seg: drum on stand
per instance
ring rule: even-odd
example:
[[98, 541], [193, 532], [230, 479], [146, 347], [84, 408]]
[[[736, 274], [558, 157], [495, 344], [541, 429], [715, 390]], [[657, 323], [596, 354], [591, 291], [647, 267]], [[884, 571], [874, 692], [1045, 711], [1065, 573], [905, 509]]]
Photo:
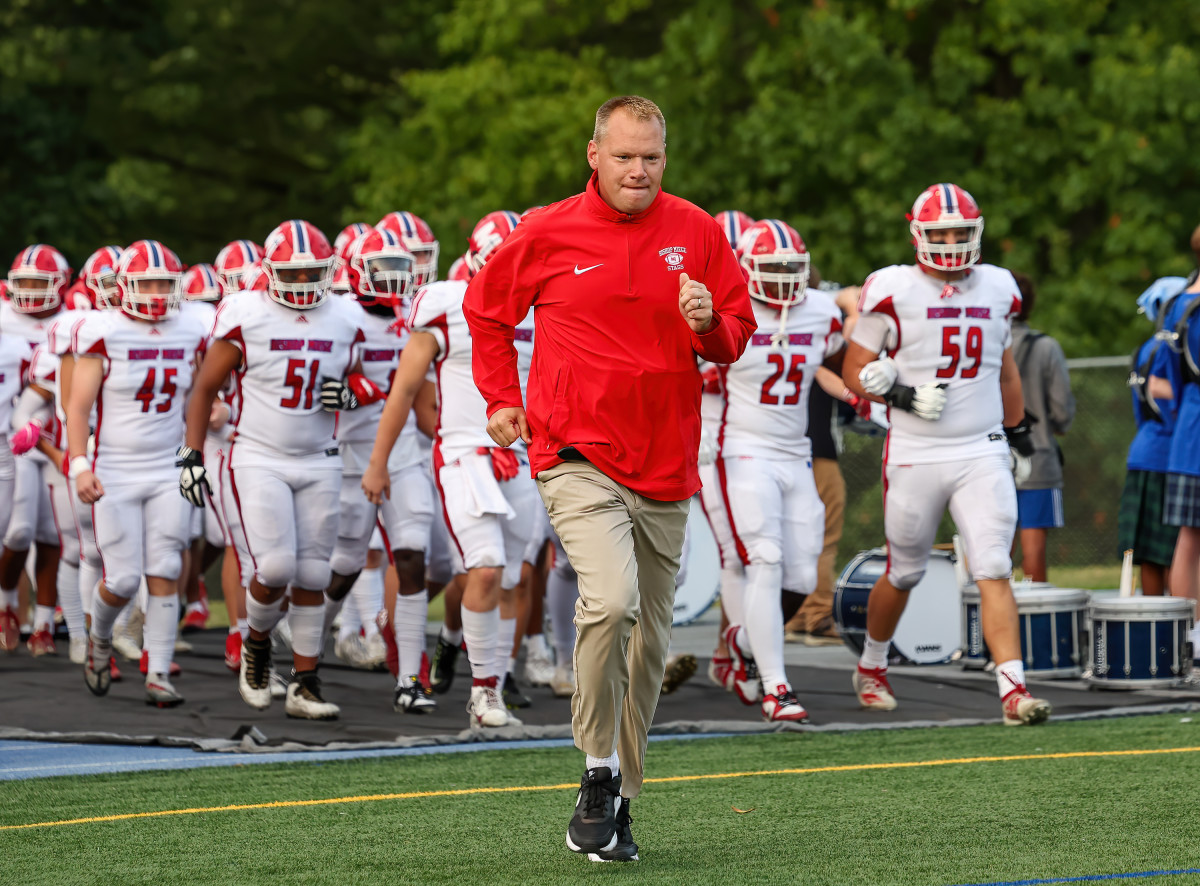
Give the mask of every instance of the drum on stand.
[[[1046, 678], [1076, 678], [1082, 675], [1087, 645], [1087, 614], [1090, 595], [1083, 590], [1054, 588], [1049, 583], [1030, 582], [1013, 585], [1018, 613], [1021, 655], [1027, 676]], [[983, 638], [979, 590], [974, 582], [963, 589], [962, 599], [964, 648], [962, 660], [965, 669], [983, 669], [992, 658]]]
[[[922, 580], [909, 593], [909, 600], [892, 641], [892, 652], [903, 664], [941, 664], [952, 660], [958, 653], [962, 644], [960, 613], [961, 596], [955, 571], [953, 553], [942, 550], [933, 550]], [[864, 642], [868, 596], [877, 579], [886, 572], [887, 557], [885, 548], [877, 548], [857, 554], [838, 577], [832, 615], [845, 644], [860, 655]]]
[[1094, 600], [1090, 608], [1092, 625], [1090, 673], [1086, 681], [1094, 688], [1121, 689], [1162, 688], [1171, 686], [1191, 672], [1193, 650], [1189, 641], [1189, 633], [1195, 618], [1195, 604], [1192, 600], [1176, 597], [1139, 596]]
[[717, 545], [697, 496], [692, 499], [688, 518], [683, 555], [674, 598], [672, 625], [679, 626], [688, 624], [699, 618], [718, 599], [720, 588], [720, 557]]

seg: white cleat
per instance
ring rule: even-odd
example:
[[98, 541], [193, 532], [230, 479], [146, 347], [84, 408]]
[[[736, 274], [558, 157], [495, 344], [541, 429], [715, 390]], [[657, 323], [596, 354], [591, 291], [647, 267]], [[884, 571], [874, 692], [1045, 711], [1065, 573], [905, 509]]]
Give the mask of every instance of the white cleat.
[[524, 674], [525, 682], [531, 686], [552, 686], [556, 671], [553, 660], [549, 652], [539, 654], [527, 654]]
[[87, 662], [88, 656], [88, 637], [86, 636], [71, 637], [69, 641], [69, 659], [72, 664], [83, 664]]
[[576, 683], [572, 665], [568, 664], [560, 664], [556, 666], [554, 677], [550, 685], [554, 695], [558, 697], [572, 697], [575, 691]]
[[320, 692], [320, 681], [314, 671], [296, 675], [288, 686], [285, 707], [287, 715], [294, 718], [318, 720], [335, 720], [340, 714], [340, 707], [323, 699]]
[[477, 686], [472, 686], [470, 698], [466, 707], [470, 720], [470, 728], [474, 730], [503, 727], [509, 725], [520, 725], [520, 721], [514, 717], [510, 719], [510, 715], [502, 701], [498, 690], [493, 686]]

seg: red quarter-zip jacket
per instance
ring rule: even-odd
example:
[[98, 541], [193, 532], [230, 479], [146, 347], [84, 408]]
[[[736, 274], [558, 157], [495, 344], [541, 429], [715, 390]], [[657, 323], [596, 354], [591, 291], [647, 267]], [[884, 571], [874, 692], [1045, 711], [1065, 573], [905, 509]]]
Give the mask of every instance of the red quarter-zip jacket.
[[[535, 307], [534, 349], [526, 410], [532, 438], [529, 454], [533, 476], [560, 462], [559, 449], [572, 445], [605, 474], [648, 498], [664, 501], [685, 500], [701, 487], [696, 463], [700, 432], [701, 381], [695, 357], [723, 365], [737, 361], [756, 327], [745, 281], [724, 233], [707, 213], [683, 199], [661, 192], [648, 209], [633, 216], [616, 211], [599, 196], [595, 174], [583, 193], [535, 212], [522, 221], [471, 282], [463, 303], [472, 338], [474, 380], [487, 403], [488, 416], [502, 408], [523, 406], [513, 342], [515, 326]], [[692, 333], [678, 306], [681, 273], [702, 281], [713, 295], [714, 324], [703, 336]]]

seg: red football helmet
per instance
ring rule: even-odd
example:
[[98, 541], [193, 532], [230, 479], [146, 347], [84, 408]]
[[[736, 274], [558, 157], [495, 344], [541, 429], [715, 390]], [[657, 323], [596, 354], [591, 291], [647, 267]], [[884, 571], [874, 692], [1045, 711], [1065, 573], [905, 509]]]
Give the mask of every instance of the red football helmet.
[[756, 222], [745, 213], [737, 210], [726, 210], [714, 214], [713, 218], [717, 221], [735, 252], [736, 256], [740, 262], [742, 256], [739, 250], [739, 242], [743, 233]]
[[777, 307], [799, 304], [805, 299], [809, 272], [809, 257], [802, 239], [795, 229], [780, 220], [766, 219], [753, 224], [745, 230], [739, 242], [742, 253], [740, 263], [747, 274], [749, 294], [756, 299]]
[[466, 255], [469, 277], [478, 273], [491, 255], [512, 232], [520, 221], [520, 216], [513, 211], [502, 210], [492, 212], [484, 216], [476, 225], [471, 234]]
[[160, 321], [179, 308], [181, 297], [181, 280], [184, 268], [175, 253], [156, 240], [139, 240], [123, 251], [116, 270], [116, 287], [120, 297], [121, 309], [130, 316], [153, 322]]
[[400, 313], [403, 302], [413, 291], [416, 259], [407, 249], [399, 236], [387, 229], [374, 229], [352, 242], [347, 269], [352, 291], [364, 308], [374, 313]]
[[414, 284], [418, 287], [437, 280], [437, 268], [440, 246], [430, 226], [422, 219], [411, 212], [403, 211], [394, 211], [386, 215], [376, 224], [377, 228], [390, 230], [399, 237], [402, 244], [415, 258]]
[[447, 279], [453, 281], [468, 281], [471, 275], [466, 252], [456, 259], [451, 265], [448, 272]]
[[[959, 186], [949, 183], [941, 183], [929, 187], [917, 198], [908, 217], [917, 259], [922, 264], [938, 270], [958, 270], [971, 267], [980, 260], [984, 220], [973, 197]], [[959, 242], [949, 242], [945, 231], [958, 231], [963, 235]]]
[[71, 270], [64, 256], [54, 247], [44, 244], [34, 244], [21, 251], [14, 260], [8, 274], [9, 296], [13, 309], [21, 313], [38, 313], [55, 310], [62, 304], [64, 294], [70, 282]]
[[207, 263], [200, 263], [189, 268], [184, 274], [182, 288], [184, 298], [188, 300], [211, 302], [219, 302], [223, 295], [220, 279], [212, 265]]
[[116, 287], [116, 271], [122, 251], [119, 246], [104, 246], [92, 253], [85, 262], [80, 273], [80, 280], [87, 290], [95, 307], [99, 309], [120, 309], [120, 297]]
[[335, 267], [341, 266], [345, 259], [348, 248], [353, 241], [372, 229], [371, 225], [361, 222], [354, 222], [344, 227], [336, 237], [333, 246], [337, 259], [335, 259]]
[[81, 279], [77, 279], [74, 283], [70, 285], [64, 293], [63, 306], [69, 311], [90, 310], [95, 309], [91, 294]]
[[271, 232], [264, 245], [263, 267], [269, 280], [269, 294], [272, 299], [289, 308], [307, 310], [321, 305], [328, 293], [332, 275], [334, 252], [326, 237], [318, 228], [306, 221], [295, 219], [282, 223]]
[[257, 291], [264, 292], [268, 291], [269, 285], [267, 276], [260, 259], [245, 268], [242, 274], [241, 287], [243, 291]]
[[214, 263], [215, 269], [221, 280], [223, 291], [227, 294], [243, 288], [243, 275], [248, 268], [263, 257], [263, 249], [258, 244], [245, 238], [229, 242], [218, 254]]

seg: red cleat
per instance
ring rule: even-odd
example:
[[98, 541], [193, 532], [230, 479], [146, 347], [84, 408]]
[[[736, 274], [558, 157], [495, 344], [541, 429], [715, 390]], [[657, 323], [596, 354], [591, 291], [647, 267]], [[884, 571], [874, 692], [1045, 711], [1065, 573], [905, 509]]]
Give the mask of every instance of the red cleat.
[[189, 604], [183, 618], [180, 630], [185, 634], [206, 629], [210, 615], [206, 595], [202, 593], [200, 599], [194, 604]]
[[[148, 651], [143, 649], [139, 663], [139, 670], [144, 675], [148, 675]], [[171, 661], [169, 671], [169, 677], [174, 677], [181, 674], [181, 668], [175, 661]]]
[[20, 641], [20, 622], [15, 610], [11, 608], [0, 609], [0, 650], [11, 654], [17, 651]]
[[55, 655], [57, 652], [54, 642], [52, 632], [48, 627], [42, 627], [34, 632], [28, 639], [26, 644], [32, 656], [36, 658], [45, 655]]
[[110, 678], [112, 682], [116, 682], [121, 681], [122, 677], [116, 663], [115, 656], [110, 659]]
[[236, 673], [240, 671], [242, 656], [242, 636], [240, 631], [235, 631], [227, 635], [225, 646], [225, 664], [228, 669]]

